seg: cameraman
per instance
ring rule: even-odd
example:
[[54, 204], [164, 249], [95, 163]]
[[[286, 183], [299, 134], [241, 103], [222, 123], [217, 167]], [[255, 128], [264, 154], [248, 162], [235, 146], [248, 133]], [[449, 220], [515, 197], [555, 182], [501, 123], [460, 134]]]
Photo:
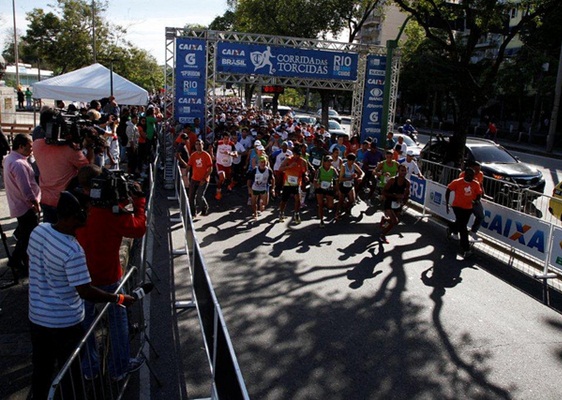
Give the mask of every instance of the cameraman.
[[[119, 255], [121, 243], [124, 237], [133, 238], [141, 238], [146, 232], [145, 200], [139, 184], [135, 183], [130, 195], [132, 199], [133, 213], [125, 210], [126, 203], [120, 203], [117, 214], [111, 207], [102, 207], [91, 204], [89, 208], [85, 226], [77, 231], [77, 238], [85, 253], [89, 272], [92, 280], [92, 285], [105, 291], [114, 292], [120, 284], [123, 273]], [[110, 377], [114, 380], [121, 380], [129, 373], [137, 370], [142, 366], [144, 359], [130, 358], [128, 324], [126, 309], [113, 304], [109, 309], [109, 322], [111, 345], [109, 368]], [[95, 165], [86, 165], [78, 171], [78, 181], [83, 193], [89, 196], [94, 179], [112, 179], [112, 175], [103, 173], [101, 168]], [[89, 357], [84, 357], [82, 367], [86, 378], [94, 378], [100, 371], [99, 361], [95, 343], [95, 337], [91, 337], [87, 345]], [[84, 328], [88, 329], [96, 317], [95, 304], [86, 300], [85, 306], [86, 314], [84, 321]]]
[[[48, 143], [46, 138], [36, 139], [33, 143], [33, 150], [36, 163], [40, 173], [39, 184], [42, 193], [41, 206], [43, 214], [43, 221], [53, 223], [57, 222], [56, 209], [60, 194], [77, 174], [80, 168], [92, 162], [94, 157], [94, 148], [91, 137], [98, 135], [91, 127], [75, 128], [81, 131], [80, 133], [90, 138], [84, 139], [72, 136], [72, 129], [68, 129], [65, 122], [59, 119], [60, 129], [60, 137], [58, 141]], [[47, 125], [53, 122], [53, 118], [49, 121], [45, 120], [41, 121], [43, 130], [47, 132]], [[86, 154], [80, 149], [83, 145], [86, 149]]]

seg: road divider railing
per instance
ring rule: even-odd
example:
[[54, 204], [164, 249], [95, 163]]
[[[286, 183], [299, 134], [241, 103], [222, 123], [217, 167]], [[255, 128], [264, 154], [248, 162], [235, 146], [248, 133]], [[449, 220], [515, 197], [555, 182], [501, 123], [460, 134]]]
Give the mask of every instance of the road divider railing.
[[191, 207], [189, 202], [188, 193], [182, 174], [182, 170], [176, 165], [174, 187], [177, 200], [179, 204], [180, 216], [184, 230], [184, 242], [185, 252], [188, 256], [192, 283], [191, 294], [192, 301], [180, 301], [176, 303], [176, 309], [196, 307], [212, 378], [211, 399], [227, 399], [242, 400], [249, 399], [249, 397], [222, 311], [214, 290], [204, 259], [202, 252], [196, 237], [191, 215]]

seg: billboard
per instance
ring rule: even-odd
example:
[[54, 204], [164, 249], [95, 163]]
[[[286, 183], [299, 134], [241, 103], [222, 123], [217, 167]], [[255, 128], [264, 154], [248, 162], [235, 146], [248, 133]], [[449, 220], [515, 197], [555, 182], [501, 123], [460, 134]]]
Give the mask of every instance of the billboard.
[[357, 79], [358, 55], [354, 53], [320, 50], [303, 49], [256, 44], [218, 42], [216, 53], [216, 70], [219, 72], [248, 75], [264, 75], [271, 76], [354, 81]]
[[381, 133], [383, 106], [384, 89], [386, 70], [386, 56], [376, 55], [369, 55], [367, 59], [364, 93], [362, 110], [361, 129], [361, 142], [369, 137], [376, 138], [380, 146], [383, 144], [383, 138], [380, 137]]
[[206, 41], [201, 39], [177, 38], [176, 43], [175, 95], [175, 117], [181, 124], [193, 124], [196, 117], [201, 121], [197, 128], [203, 129], [205, 125], [206, 76], [207, 63], [206, 58]]

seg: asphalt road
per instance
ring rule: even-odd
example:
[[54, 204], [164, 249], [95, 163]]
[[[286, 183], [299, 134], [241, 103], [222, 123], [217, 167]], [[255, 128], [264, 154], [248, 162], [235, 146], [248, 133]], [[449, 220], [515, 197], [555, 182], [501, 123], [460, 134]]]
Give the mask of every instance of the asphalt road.
[[[211, 199], [211, 215], [195, 220], [197, 232], [251, 398], [256, 399], [431, 399], [444, 398], [515, 399], [560, 399], [562, 394], [558, 379], [562, 371], [562, 317], [523, 292], [534, 285], [516, 273], [506, 273], [506, 268], [480, 250], [471, 260], [457, 260], [457, 243], [445, 241], [443, 226], [406, 215], [402, 224], [389, 236], [390, 244], [379, 245], [375, 235], [380, 214], [360, 203], [354, 210], [354, 217], [319, 228], [313, 207], [303, 212], [303, 224], [278, 223], [272, 205], [256, 223], [251, 222], [243, 189], [225, 195], [221, 203]], [[193, 379], [186, 370], [187, 388]]]

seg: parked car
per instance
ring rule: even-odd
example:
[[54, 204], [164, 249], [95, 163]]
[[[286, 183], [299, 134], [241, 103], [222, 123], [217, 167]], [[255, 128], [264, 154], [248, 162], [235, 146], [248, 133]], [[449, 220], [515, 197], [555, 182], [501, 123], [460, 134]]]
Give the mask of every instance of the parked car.
[[[347, 137], [349, 139], [350, 137], [349, 133], [344, 130], [343, 128], [337, 121], [333, 120], [329, 120], [328, 123], [327, 131], [331, 134], [331, 140], [334, 141], [336, 140], [338, 136], [342, 135]], [[316, 128], [317, 128], [322, 124], [318, 123], [317, 123], [315, 127]]]
[[[328, 112], [328, 116], [329, 120], [334, 120], [341, 124], [342, 120], [341, 116], [339, 115], [337, 111], [331, 108], [329, 108]], [[316, 114], [317, 116], [317, 121], [321, 123], [322, 113], [322, 109], [318, 109]]]
[[279, 105], [278, 104], [277, 111], [281, 117], [284, 117], [286, 115], [290, 115], [288, 116], [294, 117], [294, 113], [295, 114], [292, 108], [287, 106]]
[[[522, 191], [529, 190], [543, 194], [545, 186], [545, 179], [539, 170], [519, 160], [503, 147], [490, 140], [470, 137], [466, 139], [466, 145], [464, 153], [464, 165], [469, 164], [472, 160], [481, 163], [481, 169], [486, 179], [484, 184], [485, 194], [498, 203], [520, 211], [539, 216], [543, 216], [531, 202], [538, 196], [532, 194], [522, 195]], [[433, 138], [421, 151], [422, 169], [427, 171], [423, 176], [428, 176], [445, 184], [449, 183], [456, 176], [451, 176], [450, 171], [443, 168], [449, 144], [449, 138]], [[435, 169], [429, 170], [436, 165], [441, 166], [441, 170]], [[438, 164], [423, 164], [426, 160]], [[460, 168], [459, 164], [452, 165], [446, 164], [453, 167]]]
[[562, 181], [554, 188], [552, 195], [552, 199], [550, 200], [548, 209], [550, 213], [558, 219], [562, 220]]
[[314, 125], [316, 123], [316, 119], [315, 117], [310, 115], [305, 115], [299, 114], [294, 117], [297, 122], [300, 122], [304, 124]]

